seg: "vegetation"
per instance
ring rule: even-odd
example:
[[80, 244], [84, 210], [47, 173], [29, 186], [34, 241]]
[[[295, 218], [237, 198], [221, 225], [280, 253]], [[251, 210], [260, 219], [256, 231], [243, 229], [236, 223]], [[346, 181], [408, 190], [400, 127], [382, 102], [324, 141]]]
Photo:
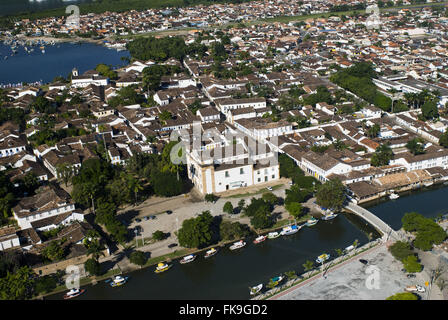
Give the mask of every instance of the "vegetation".
[[246, 237], [251, 234], [251, 233], [247, 225], [242, 224], [238, 222], [224, 221], [222, 221], [220, 225], [219, 231], [220, 233], [221, 239], [225, 241], [229, 241]]
[[390, 160], [393, 159], [393, 155], [394, 155], [392, 150], [388, 145], [384, 144], [381, 144], [375, 151], [370, 160], [371, 160], [371, 165], [377, 167], [388, 165]]
[[223, 212], [230, 214], [233, 214], [234, 210], [232, 203], [229, 201], [228, 201], [224, 204], [223, 208]]
[[316, 194], [316, 203], [321, 206], [327, 208], [331, 209], [336, 211], [341, 209], [346, 197], [345, 194], [345, 187], [339, 179], [331, 179], [325, 183], [320, 186]]
[[385, 299], [388, 300], [418, 300], [418, 296], [413, 293], [409, 292], [404, 292], [402, 293], [398, 293], [387, 298]]
[[155, 240], [160, 241], [166, 238], [165, 233], [159, 230], [155, 231], [152, 235], [152, 238]]
[[141, 37], [132, 41], [127, 44], [127, 48], [131, 54], [132, 58], [146, 61], [149, 60], [153, 60], [157, 62], [162, 62], [170, 58], [175, 58], [181, 61], [187, 53], [187, 47], [183, 38], [181, 37], [164, 37], [160, 38], [148, 37]]
[[133, 251], [130, 255], [130, 262], [136, 265], [140, 266], [144, 266], [148, 260], [144, 252], [138, 251]]
[[413, 242], [413, 246], [424, 251], [428, 251], [432, 249], [433, 245], [441, 244], [447, 237], [447, 233], [435, 222], [431, 219], [425, 217], [415, 212], [410, 212], [412, 213], [407, 213], [403, 216], [402, 221], [404, 230], [410, 232], [416, 232], [416, 237]]
[[205, 211], [197, 217], [193, 218], [187, 219], [183, 221], [182, 228], [178, 232], [179, 244], [184, 247], [189, 248], [199, 248], [207, 246], [211, 242], [212, 238], [212, 231], [211, 227], [213, 219], [209, 211]]
[[413, 154], [416, 155], [425, 153], [424, 146], [424, 140], [421, 138], [415, 138], [411, 140], [406, 144], [406, 148]]
[[91, 258], [87, 260], [84, 265], [86, 271], [91, 275], [97, 276], [101, 274], [101, 267], [99, 262], [92, 258]]

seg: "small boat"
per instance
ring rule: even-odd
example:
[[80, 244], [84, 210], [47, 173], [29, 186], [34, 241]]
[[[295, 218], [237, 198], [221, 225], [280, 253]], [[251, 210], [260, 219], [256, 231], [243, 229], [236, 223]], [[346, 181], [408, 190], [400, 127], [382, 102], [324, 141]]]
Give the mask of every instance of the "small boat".
[[167, 271], [172, 265], [171, 265], [164, 263], [160, 262], [156, 268], [155, 273], [159, 273]]
[[417, 292], [424, 293], [426, 291], [425, 288], [419, 285], [416, 285], [412, 286], [407, 286], [405, 289], [406, 291], [411, 292]]
[[234, 243], [229, 247], [230, 250], [234, 250], [244, 247], [246, 244], [247, 243], [242, 240], [239, 241]]
[[263, 284], [260, 284], [256, 286], [250, 288], [250, 295], [255, 295], [261, 291], [263, 287]]
[[395, 193], [391, 193], [389, 196], [390, 199], [393, 200], [400, 198], [399, 197], [399, 195]]
[[317, 219], [313, 217], [311, 219], [307, 220], [306, 226], [312, 226], [318, 223], [318, 219]]
[[181, 264], [185, 264], [191, 262], [193, 262], [196, 258], [197, 256], [193, 254], [189, 254], [191, 255], [188, 255], [184, 257], [179, 261]]
[[275, 285], [276, 286], [285, 278], [282, 276], [277, 276], [279, 277], [271, 278], [271, 280]]
[[349, 246], [344, 249], [346, 252], [348, 252], [354, 249], [355, 247], [352, 245]]
[[204, 258], [208, 258], [213, 256], [218, 252], [215, 248], [211, 248], [211, 249], [207, 251], [204, 257]]
[[280, 236], [281, 235], [277, 232], [271, 232], [269, 233], [268, 234], [268, 239], [274, 239]]
[[318, 263], [322, 263], [326, 261], [330, 258], [330, 255], [325, 253], [321, 255], [316, 259], [317, 264]]
[[431, 181], [423, 183], [425, 187], [429, 187], [433, 185], [433, 183], [434, 182]]
[[267, 236], [263, 235], [262, 235], [258, 237], [252, 242], [255, 244], [261, 243], [262, 242], [266, 240], [267, 238]]
[[292, 226], [287, 226], [283, 228], [280, 234], [283, 235], [290, 235], [294, 234], [300, 230], [300, 228], [296, 225], [290, 225]]
[[334, 213], [328, 213], [330, 214], [325, 214], [321, 219], [325, 221], [333, 219], [337, 217], [339, 215]]
[[127, 282], [128, 278], [127, 276], [123, 277], [119, 275], [116, 276], [116, 277], [110, 280], [110, 282], [109, 282], [112, 287], [115, 287], [123, 285]]
[[85, 289], [71, 289], [70, 291], [65, 294], [63, 298], [66, 299], [71, 299], [76, 297], [84, 293], [85, 291]]

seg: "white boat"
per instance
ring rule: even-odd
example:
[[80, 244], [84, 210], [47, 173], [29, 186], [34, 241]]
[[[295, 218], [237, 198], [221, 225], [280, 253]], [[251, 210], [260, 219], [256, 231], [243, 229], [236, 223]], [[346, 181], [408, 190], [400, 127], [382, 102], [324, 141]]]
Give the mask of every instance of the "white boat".
[[210, 250], [206, 251], [206, 255], [205, 253], [204, 258], [208, 258], [214, 255], [218, 252], [215, 248], [211, 248]]
[[274, 284], [274, 286], [277, 286], [284, 278], [284, 276], [280, 275], [280, 276], [273, 278], [271, 278], [271, 280]]
[[416, 285], [412, 286], [407, 286], [405, 289], [406, 291], [411, 292], [419, 292], [424, 293], [426, 291], [425, 288], [419, 285]]
[[234, 250], [244, 247], [246, 244], [247, 243], [242, 240], [239, 241], [234, 243], [229, 247], [230, 250]]
[[282, 235], [290, 235], [294, 234], [300, 230], [300, 229], [301, 228], [296, 225], [290, 225], [292, 226], [288, 226], [284, 227], [280, 233]]
[[280, 236], [281, 235], [277, 232], [271, 232], [269, 233], [268, 234], [268, 239], [274, 239]]
[[325, 253], [321, 255], [316, 259], [317, 264], [318, 263], [322, 263], [326, 261], [330, 258], [330, 255]]
[[318, 219], [317, 219], [313, 217], [311, 219], [307, 220], [306, 226], [312, 226], [318, 223]]
[[433, 185], [433, 182], [431, 181], [427, 182], [425, 182], [424, 185], [425, 187], [429, 187]]
[[113, 287], [115, 287], [123, 285], [127, 282], [128, 278], [127, 276], [125, 277], [123, 277], [119, 275], [118, 274], [115, 278], [110, 281], [110, 285]]
[[346, 252], [348, 252], [354, 249], [355, 247], [352, 245], [349, 246], [344, 249]]
[[69, 299], [74, 298], [80, 295], [85, 292], [85, 289], [71, 289], [70, 291], [65, 294], [63, 298], [65, 299]]
[[329, 220], [336, 218], [339, 215], [334, 213], [328, 213], [330, 214], [325, 214], [321, 219], [326, 221]]
[[250, 288], [250, 295], [255, 295], [261, 291], [263, 287], [263, 284], [260, 284], [256, 286]]
[[255, 244], [261, 243], [262, 242], [266, 240], [267, 238], [267, 236], [263, 235], [262, 235], [258, 237], [252, 242]]
[[192, 262], [196, 259], [196, 255], [192, 254], [191, 254], [189, 255], [188, 255], [184, 257], [179, 261], [181, 264], [185, 264], [191, 262]]
[[400, 198], [399, 197], [399, 195], [395, 193], [391, 193], [389, 196], [390, 199], [393, 200]]

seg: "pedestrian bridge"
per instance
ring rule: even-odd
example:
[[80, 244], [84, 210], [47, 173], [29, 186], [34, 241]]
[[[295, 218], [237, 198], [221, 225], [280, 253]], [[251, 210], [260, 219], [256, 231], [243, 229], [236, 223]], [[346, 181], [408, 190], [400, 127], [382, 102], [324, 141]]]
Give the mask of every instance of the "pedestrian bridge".
[[356, 204], [349, 202], [344, 208], [349, 211], [359, 216], [369, 223], [379, 231], [383, 234], [383, 237], [386, 241], [392, 238], [392, 239], [396, 240], [400, 240], [401, 238], [398, 232], [394, 230], [387, 224], [375, 215], [369, 211]]

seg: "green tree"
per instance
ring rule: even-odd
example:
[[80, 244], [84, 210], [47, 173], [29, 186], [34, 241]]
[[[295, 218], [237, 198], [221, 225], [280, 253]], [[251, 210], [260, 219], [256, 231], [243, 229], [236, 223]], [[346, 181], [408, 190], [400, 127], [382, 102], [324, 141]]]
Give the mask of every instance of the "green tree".
[[414, 293], [408, 292], [404, 292], [402, 293], [398, 293], [387, 298], [385, 299], [388, 300], [418, 300], [418, 298]]
[[297, 202], [290, 202], [286, 204], [285, 203], [285, 207], [288, 212], [296, 219], [303, 215], [303, 208], [301, 204]]
[[16, 272], [12, 273], [8, 272], [5, 278], [0, 278], [0, 300], [21, 300], [30, 299], [32, 296], [34, 284], [34, 274], [31, 268], [26, 266], [19, 268]]
[[212, 233], [211, 226], [213, 219], [209, 211], [205, 211], [196, 218], [187, 219], [183, 221], [182, 228], [178, 232], [179, 244], [184, 247], [191, 248], [198, 248], [203, 247], [209, 244], [212, 238]]
[[384, 144], [381, 144], [375, 151], [371, 158], [371, 162], [372, 166], [378, 167], [388, 165], [390, 160], [393, 159], [393, 155], [394, 155], [392, 150], [388, 145]]
[[410, 255], [408, 256], [402, 260], [404, 267], [408, 273], [417, 273], [421, 271], [422, 270], [422, 266], [419, 262], [418, 264], [417, 257], [414, 255]]
[[308, 260], [302, 265], [304, 268], [305, 272], [307, 272], [313, 269], [314, 265], [314, 263], [312, 261]]
[[345, 187], [339, 179], [331, 179], [325, 183], [320, 186], [316, 194], [316, 203], [322, 207], [329, 208], [334, 210], [338, 210], [342, 208], [343, 203], [345, 200]]
[[247, 225], [244, 225], [238, 222], [233, 222], [225, 220], [220, 223], [219, 232], [222, 240], [226, 241], [243, 238], [249, 235], [250, 233], [249, 229]]
[[414, 254], [410, 247], [411, 246], [407, 243], [402, 241], [398, 241], [391, 245], [388, 249], [395, 258], [401, 261], [402, 261], [409, 256]]
[[164, 239], [165, 239], [165, 233], [159, 230], [155, 231], [152, 235], [153, 239], [158, 240], [156, 241], [160, 241]]
[[424, 140], [420, 138], [415, 138], [411, 140], [406, 144], [406, 148], [413, 154], [416, 155], [425, 153], [424, 146]]
[[53, 241], [47, 246], [46, 246], [42, 252], [42, 256], [52, 261], [59, 261], [63, 259], [65, 255], [65, 250], [60, 241]]
[[438, 117], [439, 115], [437, 105], [437, 100], [428, 100], [423, 104], [421, 108], [422, 111], [422, 115], [425, 120], [430, 120]]
[[100, 263], [96, 260], [92, 258], [91, 258], [87, 260], [84, 265], [85, 269], [90, 275], [94, 275], [97, 276], [101, 274], [101, 268]]
[[223, 208], [223, 212], [225, 212], [229, 214], [233, 214], [234, 210], [232, 203], [229, 201], [228, 201], [224, 204]]
[[130, 255], [130, 262], [134, 264], [139, 266], [143, 266], [146, 264], [147, 260], [147, 258], [144, 252], [138, 251], [133, 251]]
[[67, 186], [74, 174], [73, 169], [71, 165], [67, 163], [61, 163], [56, 166], [57, 176], [60, 181], [64, 183], [66, 187], [68, 187]]

